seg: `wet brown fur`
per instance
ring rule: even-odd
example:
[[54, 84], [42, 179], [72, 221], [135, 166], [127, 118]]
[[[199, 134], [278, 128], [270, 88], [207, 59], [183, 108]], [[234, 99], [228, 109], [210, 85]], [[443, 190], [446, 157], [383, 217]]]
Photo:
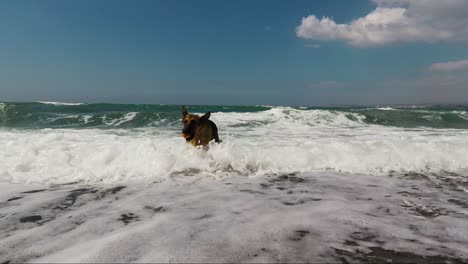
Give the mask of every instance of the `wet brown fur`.
[[215, 126], [213, 122], [209, 120], [210, 114], [209, 112], [202, 116], [197, 115], [188, 113], [185, 107], [182, 108], [182, 121], [184, 125], [189, 124], [193, 119], [196, 123], [195, 134], [191, 140], [186, 141], [194, 146], [207, 146], [212, 139], [214, 139], [214, 136], [217, 138], [217, 127], [216, 130], [216, 135], [213, 134], [213, 126]]

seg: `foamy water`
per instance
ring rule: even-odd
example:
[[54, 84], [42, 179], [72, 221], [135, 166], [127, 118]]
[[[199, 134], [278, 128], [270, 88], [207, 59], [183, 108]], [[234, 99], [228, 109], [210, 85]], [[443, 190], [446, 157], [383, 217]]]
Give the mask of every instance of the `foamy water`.
[[[266, 111], [241, 113], [235, 112], [213, 112], [211, 119], [219, 126], [222, 144], [211, 144], [207, 152], [186, 144], [181, 137], [178, 126], [125, 129], [50, 129], [20, 130], [14, 129], [0, 130], [0, 140], [3, 146], [0, 150], [0, 181], [11, 182], [59, 183], [72, 182], [115, 182], [133, 180], [161, 181], [175, 175], [186, 175], [221, 178], [231, 175], [241, 175], [253, 177], [280, 174], [325, 171], [379, 175], [385, 175], [395, 172], [407, 172], [438, 173], [443, 172], [462, 173], [468, 169], [468, 131], [457, 129], [405, 128], [367, 124], [363, 115], [323, 110], [300, 110], [289, 108], [273, 108]], [[138, 114], [131, 112], [109, 122], [120, 124], [131, 121]]]
[[[63, 263], [177, 262], [256, 263], [295, 263], [299, 262], [316, 263], [363, 262], [367, 259], [400, 263], [464, 263], [468, 258], [467, 215], [465, 193], [454, 188], [453, 183], [467, 184], [466, 180], [458, 177], [446, 182], [449, 178], [412, 176], [394, 177], [377, 177], [369, 175], [349, 175], [320, 172], [322, 173], [249, 178], [240, 176], [218, 179], [180, 176], [170, 180], [154, 183], [133, 183], [54, 186], [0, 183], [0, 262]], [[457, 261], [445, 262], [453, 258]]]
[[74, 263], [119, 262], [245, 262], [256, 263], [287, 262], [374, 262], [463, 263], [468, 260], [467, 205], [468, 134], [463, 110], [436, 111], [428, 109], [405, 110], [375, 109], [322, 109], [279, 107], [268, 108], [258, 107], [189, 107], [190, 112], [201, 113], [212, 111], [211, 119], [218, 125], [222, 144], [211, 143], [207, 151], [189, 146], [181, 136], [180, 107], [167, 106], [64, 105], [46, 104], [18, 105], [0, 104], [0, 250], [0, 262]]
[[83, 103], [74, 103], [62, 102], [58, 102], [42, 101], [37, 101], [38, 103], [54, 105], [59, 106], [72, 106], [83, 105]]

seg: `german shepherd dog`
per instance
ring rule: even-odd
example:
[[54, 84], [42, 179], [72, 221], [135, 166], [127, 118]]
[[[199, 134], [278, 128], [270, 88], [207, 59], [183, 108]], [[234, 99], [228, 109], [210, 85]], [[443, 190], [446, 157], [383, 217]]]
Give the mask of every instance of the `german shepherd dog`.
[[185, 106], [182, 106], [182, 121], [184, 126], [182, 130], [182, 135], [186, 140], [186, 142], [191, 144], [195, 146], [201, 145], [206, 147], [209, 142], [213, 139], [218, 143], [221, 142], [218, 135], [218, 129], [216, 125], [213, 121], [209, 120], [211, 113], [209, 112], [200, 117], [199, 115], [189, 114]]

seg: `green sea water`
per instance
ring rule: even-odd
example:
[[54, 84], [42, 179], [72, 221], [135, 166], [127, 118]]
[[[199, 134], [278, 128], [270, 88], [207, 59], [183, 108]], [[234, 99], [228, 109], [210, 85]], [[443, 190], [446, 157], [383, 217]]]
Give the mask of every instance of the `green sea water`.
[[[26, 103], [6, 102], [0, 104], [0, 127], [7, 128], [37, 129], [50, 128], [128, 128], [151, 127], [180, 127], [181, 105], [118, 104], [74, 104], [31, 102]], [[188, 106], [188, 110], [194, 113], [217, 112], [232, 113], [254, 113], [278, 108], [285, 112], [292, 109], [297, 112], [318, 111], [326, 111], [337, 114], [342, 114], [351, 121], [358, 121], [364, 124], [412, 128], [420, 127], [437, 128], [468, 129], [468, 106], [463, 105], [449, 106], [387, 106], [383, 107], [371, 106], [323, 107], [284, 107], [262, 106], [200, 106]]]

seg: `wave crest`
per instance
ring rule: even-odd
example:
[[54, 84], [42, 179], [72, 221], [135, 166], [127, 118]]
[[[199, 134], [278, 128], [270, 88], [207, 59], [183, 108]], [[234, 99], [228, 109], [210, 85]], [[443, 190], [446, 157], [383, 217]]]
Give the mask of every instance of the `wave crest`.
[[284, 127], [305, 127], [303, 126], [311, 127], [328, 127], [332, 126], [341, 127], [353, 127], [366, 125], [364, 121], [367, 118], [363, 115], [358, 113], [334, 111], [330, 110], [305, 110], [288, 107], [276, 107], [266, 111], [251, 113], [229, 113], [219, 112], [212, 115], [212, 119], [216, 121], [221, 121], [226, 123], [230, 126], [269, 126], [278, 125]]
[[468, 168], [468, 157], [465, 152], [468, 147], [468, 131], [454, 131], [444, 134], [437, 134], [433, 131], [413, 131], [383, 130], [367, 128], [338, 130], [330, 128], [313, 133], [305, 134], [300, 130], [295, 133], [285, 130], [268, 134], [245, 130], [241, 134], [238, 130], [224, 129], [221, 135], [224, 143], [211, 145], [209, 151], [203, 151], [185, 143], [176, 131], [155, 131], [149, 128], [137, 131], [85, 130], [0, 131], [0, 141], [5, 143], [0, 150], [0, 181], [61, 183], [81, 181], [86, 182], [113, 182], [133, 180], [160, 181], [176, 175], [187, 175], [197, 177], [225, 177], [229, 175], [242, 175], [259, 177], [278, 174], [330, 171], [379, 175], [396, 172], [438, 172], [445, 171], [457, 173], [464, 171]]
[[60, 102], [38, 101], [36, 102], [38, 103], [51, 105], [62, 106], [73, 106], [84, 105], [84, 103], [74, 103]]
[[[468, 109], [462, 107], [447, 109], [412, 109], [390, 108], [323, 108], [317, 109], [305, 107], [294, 108], [290, 107], [236, 106], [192, 106], [188, 111], [198, 113], [213, 112], [212, 118], [225, 123], [229, 126], [259, 127], [266, 126], [281, 126], [281, 123], [290, 127], [338, 127], [387, 126], [409, 128], [425, 127], [430, 128], [447, 128], [468, 129]], [[64, 103], [67, 105], [51, 103], [3, 103], [0, 107], [0, 123], [2, 127], [23, 128], [137, 128], [145, 127], [172, 128], [180, 126], [180, 107], [176, 106], [146, 105], [80, 104]]]

